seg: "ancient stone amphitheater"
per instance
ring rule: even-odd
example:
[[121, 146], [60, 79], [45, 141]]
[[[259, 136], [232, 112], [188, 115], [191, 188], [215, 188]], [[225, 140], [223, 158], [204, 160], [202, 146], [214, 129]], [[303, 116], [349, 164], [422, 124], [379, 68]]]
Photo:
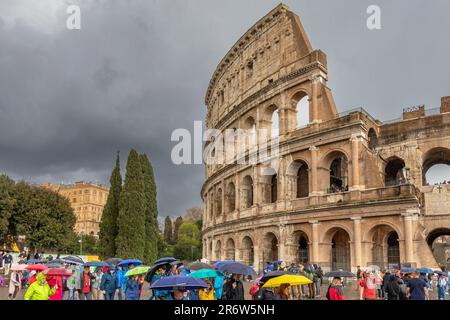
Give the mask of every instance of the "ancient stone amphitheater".
[[[328, 75], [326, 54], [320, 50], [313, 49], [298, 16], [282, 4], [271, 11], [247, 31], [228, 52], [219, 64], [210, 81], [205, 100], [207, 111], [206, 126], [223, 131], [227, 129], [250, 129], [256, 137], [257, 148], [248, 148], [242, 153], [234, 152], [233, 162], [212, 163], [206, 166], [206, 176], [201, 193], [204, 204], [203, 229], [203, 256], [211, 260], [236, 259], [263, 269], [266, 260], [280, 260], [299, 263], [311, 262], [321, 264], [325, 270], [341, 268], [354, 271], [357, 266], [378, 265], [382, 267], [404, 265], [437, 267], [438, 263], [432, 251], [432, 244], [439, 236], [450, 235], [450, 184], [429, 185], [426, 180], [426, 172], [435, 164], [450, 164], [450, 97], [443, 97], [440, 108], [428, 110], [421, 106], [403, 110], [402, 117], [394, 121], [382, 122], [373, 118], [363, 108], [338, 113], [331, 90], [327, 85]], [[270, 161], [251, 162], [247, 160], [258, 154], [261, 141], [275, 140], [279, 141], [276, 159], [269, 154]], [[205, 152], [216, 158], [218, 139], [205, 144]]]

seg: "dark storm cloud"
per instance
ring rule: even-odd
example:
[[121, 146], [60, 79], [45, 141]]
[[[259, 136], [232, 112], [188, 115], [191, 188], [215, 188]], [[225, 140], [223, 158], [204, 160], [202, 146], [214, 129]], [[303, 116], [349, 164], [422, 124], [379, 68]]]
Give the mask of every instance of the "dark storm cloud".
[[[174, 166], [170, 159], [172, 131], [177, 128], [192, 129], [194, 120], [202, 120], [206, 114], [203, 100], [208, 81], [218, 62], [239, 37], [255, 22], [276, 5], [278, 1], [184, 1], [165, 0], [155, 1], [81, 1], [81, 31], [66, 30], [66, 6], [76, 1], [45, 0], [35, 1], [1, 0], [0, 5], [0, 169], [15, 178], [22, 178], [39, 183], [46, 181], [69, 183], [78, 180], [91, 180], [107, 184], [117, 149], [121, 151], [123, 169], [129, 148], [134, 147], [150, 156], [157, 175], [160, 215], [178, 215], [191, 205], [201, 205], [199, 194], [204, 173], [203, 166]], [[448, 34], [450, 23], [446, 16], [450, 8], [448, 1], [434, 1], [432, 7], [426, 6], [426, 1], [287, 1], [288, 5], [299, 15], [314, 47], [323, 49], [328, 55], [331, 87], [340, 112], [361, 105], [381, 120], [398, 117], [403, 107], [424, 103], [429, 107], [437, 107], [441, 96], [450, 94], [448, 76], [450, 68]], [[379, 4], [382, 10], [382, 30], [370, 32], [366, 27], [366, 8], [371, 4]]]

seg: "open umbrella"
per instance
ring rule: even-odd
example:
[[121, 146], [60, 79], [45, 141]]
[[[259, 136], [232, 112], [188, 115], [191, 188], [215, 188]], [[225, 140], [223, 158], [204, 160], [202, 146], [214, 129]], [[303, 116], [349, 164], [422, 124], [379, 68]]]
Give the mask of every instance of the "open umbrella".
[[30, 265], [35, 264], [39, 264], [43, 263], [43, 261], [38, 259], [29, 259], [31, 260], [27, 260], [26, 263]]
[[195, 263], [191, 263], [188, 268], [192, 271], [204, 269], [215, 269], [212, 266], [206, 263], [198, 262], [193, 262]]
[[77, 256], [67, 256], [61, 259], [61, 260], [65, 262], [65, 263], [79, 265], [83, 265], [84, 263], [83, 259]]
[[239, 262], [235, 262], [233, 263], [227, 263], [220, 265], [219, 269], [220, 271], [235, 274], [248, 275], [253, 277], [254, 278], [256, 277], [256, 273], [253, 268]]
[[159, 259], [154, 262], [155, 265], [158, 264], [166, 262], [172, 262], [177, 260], [176, 258], [172, 257], [164, 257]]
[[61, 259], [54, 259], [52, 260], [51, 260], [47, 262], [46, 263], [46, 264], [55, 263], [64, 264], [65, 262]]
[[102, 267], [109, 266], [109, 264], [108, 263], [94, 260], [93, 261], [87, 262], [83, 264], [83, 266], [92, 267]]
[[188, 276], [190, 277], [202, 279], [203, 278], [212, 278], [220, 276], [222, 276], [222, 274], [220, 271], [212, 269], [200, 269], [189, 274]]
[[439, 271], [435, 271], [435, 273], [439, 275], [443, 275], [448, 276], [448, 273], [447, 272]]
[[187, 276], [170, 276], [168, 277], [164, 277], [157, 280], [150, 286], [150, 289], [157, 290], [173, 290], [174, 287], [181, 287], [186, 289], [190, 289], [192, 290], [205, 288], [209, 287], [208, 284], [201, 280]]
[[142, 261], [135, 259], [130, 259], [128, 260], [123, 260], [118, 263], [117, 266], [126, 267], [127, 267], [131, 264], [135, 265], [133, 266], [138, 266], [143, 264]]
[[260, 283], [264, 283], [273, 278], [278, 277], [284, 275], [296, 275], [296, 273], [289, 271], [274, 271], [268, 273], [262, 277], [261, 276]]
[[178, 269], [179, 268], [184, 265], [183, 264], [181, 261], [177, 260], [175, 261], [170, 262], [170, 265], [173, 266], [175, 265]]
[[148, 282], [151, 283], [154, 276], [158, 270], [163, 269], [166, 273], [169, 269], [170, 271], [171, 266], [170, 262], [161, 262], [161, 263], [154, 265], [149, 271], [146, 275], [144, 279]]
[[432, 269], [428, 268], [419, 268], [415, 271], [417, 271], [422, 274], [432, 274], [435, 272]]
[[357, 276], [351, 272], [342, 270], [335, 270], [337, 271], [332, 271], [325, 274], [325, 277], [329, 277], [350, 278], [354, 278]]
[[60, 263], [56, 263], [50, 262], [45, 265], [49, 268], [58, 268], [62, 267], [62, 264]]
[[11, 266], [10, 270], [13, 271], [22, 271], [26, 270], [27, 265], [23, 264], [15, 264]]
[[225, 260], [221, 261], [218, 261], [212, 265], [215, 266], [213, 267], [220, 268], [220, 266], [224, 264], [234, 263], [237, 261], [233, 260]]
[[278, 277], [273, 278], [267, 281], [263, 286], [263, 288], [269, 288], [278, 287], [282, 285], [283, 284], [288, 284], [294, 286], [299, 285], [303, 285], [313, 283], [313, 281], [309, 279], [304, 276], [298, 275], [290, 275], [286, 274]]
[[410, 267], [405, 267], [401, 268], [400, 272], [403, 273], [408, 274], [406, 273], [411, 273], [415, 272], [415, 269]]
[[148, 272], [151, 267], [147, 266], [139, 266], [137, 267], [127, 271], [125, 275], [126, 277], [130, 277], [131, 276], [144, 274]]
[[48, 276], [71, 276], [72, 274], [70, 271], [64, 268], [50, 268], [45, 270], [44, 269], [43, 274], [44, 274]]
[[30, 270], [41, 271], [48, 269], [48, 267], [44, 265], [40, 264], [33, 264], [35, 265], [30, 265], [25, 268], [26, 270]]
[[109, 265], [116, 265], [120, 262], [124, 260], [120, 258], [110, 258], [104, 261], [104, 262], [108, 264]]

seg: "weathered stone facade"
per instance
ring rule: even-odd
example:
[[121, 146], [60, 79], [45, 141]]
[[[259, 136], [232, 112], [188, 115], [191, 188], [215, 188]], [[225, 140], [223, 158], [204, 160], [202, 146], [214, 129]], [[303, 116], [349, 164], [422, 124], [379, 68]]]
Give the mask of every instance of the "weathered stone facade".
[[[234, 154], [235, 163], [214, 163], [206, 166], [206, 178], [201, 193], [204, 204], [203, 229], [203, 256], [211, 260], [236, 259], [262, 269], [266, 260], [319, 263], [327, 270], [332, 268], [355, 269], [357, 265], [365, 266], [375, 264], [386, 267], [390, 264], [410, 263], [416, 266], [437, 267], [429, 245], [437, 237], [450, 232], [450, 186], [426, 186], [425, 174], [430, 167], [438, 163], [450, 164], [450, 111], [449, 98], [443, 98], [441, 107], [436, 114], [429, 115], [425, 109], [420, 107], [404, 111], [403, 119], [387, 123], [373, 119], [363, 108], [338, 114], [331, 91], [326, 84], [328, 75], [326, 55], [322, 51], [313, 49], [298, 17], [284, 5], [279, 5], [260, 20], [241, 37], [219, 64], [209, 84], [205, 102], [208, 109], [206, 123], [208, 128], [215, 128], [222, 132], [226, 129], [254, 129], [257, 147], [261, 147], [261, 134], [269, 140], [279, 138], [277, 161], [237, 164], [240, 157], [248, 160], [257, 149], [250, 148], [242, 155]], [[306, 126], [300, 126], [297, 116], [301, 112], [298, 108], [305, 99], [309, 113]], [[215, 154], [216, 140], [205, 146], [205, 151]]]

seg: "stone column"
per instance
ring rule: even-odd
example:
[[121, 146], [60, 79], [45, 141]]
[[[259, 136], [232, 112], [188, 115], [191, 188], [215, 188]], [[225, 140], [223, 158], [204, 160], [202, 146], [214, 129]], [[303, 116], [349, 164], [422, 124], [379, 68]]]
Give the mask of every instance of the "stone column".
[[319, 263], [319, 234], [318, 230], [319, 222], [316, 220], [312, 221], [309, 221], [309, 222], [312, 226], [312, 237], [311, 241], [312, 245], [312, 251], [311, 258], [312, 262], [317, 263]]
[[310, 170], [311, 176], [311, 187], [310, 194], [315, 195], [313, 194], [317, 194], [318, 190], [318, 169], [317, 171], [318, 163], [318, 148], [312, 145], [309, 149], [311, 153], [311, 166]]
[[261, 261], [262, 257], [261, 256], [260, 248], [258, 245], [254, 245], [253, 247], [254, 257], [254, 265], [256, 269], [257, 273], [258, 272], [262, 270], [261, 267], [262, 266]]
[[360, 180], [360, 176], [359, 155], [359, 145], [362, 140], [362, 136], [361, 133], [357, 133], [359, 134], [353, 134], [350, 139], [351, 143], [351, 150], [352, 172], [352, 179], [351, 188], [349, 189], [356, 190], [361, 189]]
[[239, 214], [241, 209], [241, 195], [240, 178], [239, 174], [236, 174], [235, 179], [235, 189], [236, 187], [235, 196], [236, 196], [235, 200], [236, 216], [237, 220], [239, 218]]
[[405, 250], [405, 258], [407, 263], [413, 263], [414, 261], [414, 254], [413, 249], [414, 251], [413, 242], [413, 228], [412, 224], [414, 215], [417, 211], [419, 209], [408, 209], [403, 215], [402, 213], [404, 225]]
[[361, 265], [362, 250], [361, 247], [361, 217], [354, 217], [350, 219], [353, 220], [354, 228], [354, 252], [355, 256], [354, 257], [354, 261], [355, 267], [359, 265], [360, 267]]

